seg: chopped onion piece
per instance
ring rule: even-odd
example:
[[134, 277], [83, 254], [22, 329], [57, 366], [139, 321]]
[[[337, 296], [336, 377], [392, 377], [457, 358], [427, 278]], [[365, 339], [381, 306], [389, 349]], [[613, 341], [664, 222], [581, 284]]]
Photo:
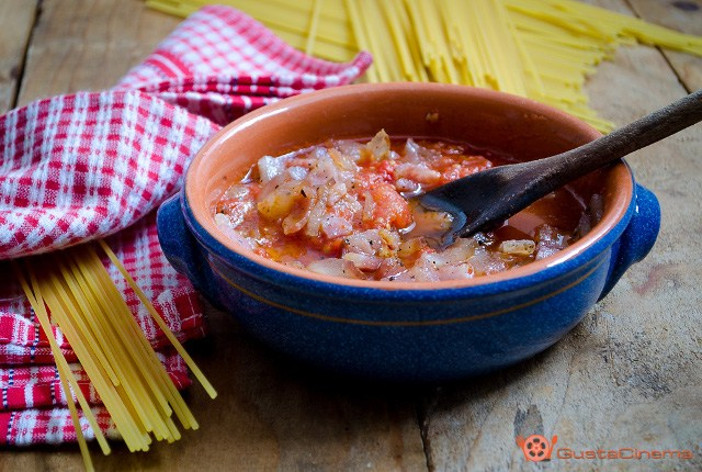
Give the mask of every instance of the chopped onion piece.
[[536, 246], [535, 242], [533, 240], [525, 239], [519, 240], [507, 240], [502, 242], [499, 247], [499, 251], [506, 254], [514, 255], [527, 256], [533, 254]]
[[285, 168], [285, 162], [283, 157], [264, 156], [258, 160], [258, 168], [261, 182], [266, 183], [283, 172]]
[[357, 269], [352, 262], [347, 260], [334, 258], [325, 259], [314, 261], [308, 264], [307, 268], [312, 271], [320, 274], [334, 276], [356, 279], [361, 279], [365, 278], [362, 272]]

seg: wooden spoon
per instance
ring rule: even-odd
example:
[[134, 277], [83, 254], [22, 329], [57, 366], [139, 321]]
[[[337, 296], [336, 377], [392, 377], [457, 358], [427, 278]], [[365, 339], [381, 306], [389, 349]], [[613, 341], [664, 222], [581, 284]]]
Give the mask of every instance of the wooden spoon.
[[563, 153], [542, 159], [492, 168], [448, 183], [416, 197], [418, 203], [429, 210], [447, 212], [453, 217], [451, 227], [441, 238], [441, 247], [449, 246], [458, 236], [467, 237], [478, 231], [493, 228], [540, 198], [578, 178], [694, 124], [702, 120], [702, 88], [684, 98], [589, 143]]

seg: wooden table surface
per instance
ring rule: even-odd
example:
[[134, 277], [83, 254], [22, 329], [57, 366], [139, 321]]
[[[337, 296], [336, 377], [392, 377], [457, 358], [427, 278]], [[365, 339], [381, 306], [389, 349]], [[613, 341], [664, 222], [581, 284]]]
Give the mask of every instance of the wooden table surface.
[[[107, 458], [91, 447], [97, 470], [294, 470], [309, 471], [366, 470], [457, 470], [478, 471], [533, 470], [702, 470], [702, 203], [702, 124], [637, 153], [629, 159], [638, 180], [657, 194], [662, 207], [662, 226], [658, 242], [646, 260], [634, 266], [607, 297], [560, 343], [533, 359], [496, 374], [442, 386], [399, 388], [322, 378], [276, 356], [246, 336], [229, 317], [209, 308], [210, 338], [190, 345], [190, 351], [220, 392], [213, 402], [196, 385], [186, 394], [201, 427], [173, 445], [157, 444], [146, 454], [131, 454], [118, 444]], [[0, 0], [0, 113], [45, 96], [88, 89], [105, 89], [148, 54], [180, 21], [175, 18], [146, 9], [140, 0]], [[702, 58], [641, 46], [620, 48], [613, 61], [602, 64], [586, 86], [592, 103], [602, 116], [620, 125], [702, 87]], [[628, 448], [643, 450], [691, 450], [693, 460], [557, 460], [539, 464], [527, 463], [515, 443], [515, 435], [558, 435], [558, 445], [575, 451]], [[693, 34], [702, 35], [702, 1], [600, 0], [592, 2]], [[0, 450], [0, 471], [78, 470], [82, 467], [77, 445]]]

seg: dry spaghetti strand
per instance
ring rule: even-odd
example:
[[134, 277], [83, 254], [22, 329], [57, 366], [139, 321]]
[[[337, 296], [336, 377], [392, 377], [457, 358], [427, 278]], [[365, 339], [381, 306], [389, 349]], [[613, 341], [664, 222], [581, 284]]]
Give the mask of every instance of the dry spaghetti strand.
[[[23, 269], [18, 263], [14, 263], [18, 279], [49, 340], [66, 397], [86, 469], [92, 471], [92, 464], [71, 392], [72, 390], [104, 453], [109, 455], [110, 449], [75, 379], [52, 334], [52, 322], [66, 338], [110, 415], [112, 421], [130, 451], [147, 451], [154, 440], [172, 442], [181, 438], [181, 434], [172, 416], [178, 417], [183, 428], [197, 429], [199, 425], [171, 379], [159, 357], [147, 339], [100, 257], [91, 244], [78, 247], [26, 261]], [[174, 335], [110, 248], [101, 240], [100, 245], [110, 261], [114, 264], [175, 348], [212, 398], [216, 398], [216, 391]]]

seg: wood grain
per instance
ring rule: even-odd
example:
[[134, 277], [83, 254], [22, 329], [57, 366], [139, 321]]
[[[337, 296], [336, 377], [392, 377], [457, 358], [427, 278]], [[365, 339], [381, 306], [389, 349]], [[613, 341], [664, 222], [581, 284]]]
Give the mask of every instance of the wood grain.
[[[702, 0], [683, 0], [664, 2], [657, 0], [628, 0], [633, 9], [642, 19], [682, 32], [702, 37]], [[689, 92], [702, 88], [702, 57], [695, 56], [675, 51], [663, 49], [663, 53], [670, 63]]]
[[147, 55], [179, 23], [178, 19], [146, 9], [142, 1], [134, 0], [122, 1], [108, 0], [45, 0], [29, 46], [25, 77], [22, 84], [19, 103], [23, 105], [35, 99], [58, 94], [75, 92], [81, 90], [101, 90], [114, 86], [118, 79]]
[[[690, 449], [695, 457], [692, 461], [556, 460], [538, 465], [539, 470], [599, 470], [616, 471], [701, 470], [702, 398], [698, 393], [702, 380], [702, 296], [698, 289], [702, 276], [698, 262], [702, 244], [698, 235], [702, 232], [702, 163], [698, 157], [702, 144], [702, 127], [698, 125], [627, 158], [639, 182], [655, 192], [662, 206], [663, 220], [658, 242], [645, 260], [632, 267], [614, 289], [564, 340], [536, 358], [494, 375], [437, 390], [434, 395], [427, 398], [422, 416], [431, 468], [442, 471], [477, 471], [536, 470], [537, 466], [526, 461], [515, 443], [516, 435], [558, 435], [558, 446], [580, 451], [629, 447], [643, 449]], [[605, 117], [621, 125], [683, 96], [686, 92], [663, 55], [653, 47], [621, 47], [613, 61], [602, 64], [587, 86], [593, 107]], [[614, 0], [595, 2], [617, 11], [628, 12], [627, 4]]]
[[[245, 335], [228, 315], [211, 308], [207, 310], [211, 335], [205, 340], [189, 345], [188, 349], [218, 390], [219, 396], [214, 402], [196, 385], [189, 389], [188, 402], [201, 426], [198, 431], [187, 431], [181, 440], [173, 444], [156, 443], [147, 454], [130, 453], [117, 442], [111, 456], [102, 456], [93, 443], [92, 455], [97, 471], [145, 470], [194, 471], [339, 471], [343, 470], [424, 471], [426, 466], [416, 415], [417, 394], [376, 385], [345, 382], [299, 366], [277, 356]], [[57, 449], [48, 447], [13, 450], [11, 455], [2, 452], [0, 471], [79, 471], [83, 466], [76, 446], [65, 445]]]
[[[650, 256], [630, 270], [613, 291], [562, 342], [533, 359], [496, 374], [435, 388], [395, 389], [380, 385], [344, 381], [295, 365], [251, 340], [228, 316], [208, 307], [211, 337], [187, 347], [221, 394], [212, 402], [196, 385], [189, 390], [187, 399], [202, 427], [173, 445], [157, 444], [148, 454], [130, 454], [116, 443], [113, 455], [105, 457], [92, 447], [97, 470], [380, 470], [493, 471], [520, 470], [702, 470], [702, 395], [702, 296], [699, 291], [702, 274], [698, 256], [702, 253], [702, 160], [702, 130], [698, 126], [641, 151], [629, 159], [638, 181], [656, 192], [664, 211], [660, 237]], [[0, 1], [0, 111], [14, 94], [18, 75], [10, 72], [23, 64], [23, 51], [31, 37], [19, 98], [21, 105], [39, 97], [88, 89], [108, 89], [176, 26], [178, 19], [147, 10], [140, 0], [45, 0], [31, 36], [36, 1]], [[587, 85], [593, 107], [620, 126], [700, 87], [702, 70], [697, 59], [645, 47], [621, 47], [612, 62], [603, 63]], [[627, 447], [643, 449], [693, 449], [693, 461], [553, 461], [539, 465], [526, 463], [515, 443], [515, 435], [558, 434], [558, 445], [576, 450]], [[76, 445], [0, 450], [0, 471], [70, 471], [83, 469]], [[637, 15], [700, 35], [698, 13], [679, 14], [670, 3], [654, 0], [591, 0], [619, 12]]]
[[8, 1], [0, 2], [0, 113], [14, 107], [19, 81], [24, 65], [25, 50], [28, 44], [33, 26], [37, 9], [37, 1]]

